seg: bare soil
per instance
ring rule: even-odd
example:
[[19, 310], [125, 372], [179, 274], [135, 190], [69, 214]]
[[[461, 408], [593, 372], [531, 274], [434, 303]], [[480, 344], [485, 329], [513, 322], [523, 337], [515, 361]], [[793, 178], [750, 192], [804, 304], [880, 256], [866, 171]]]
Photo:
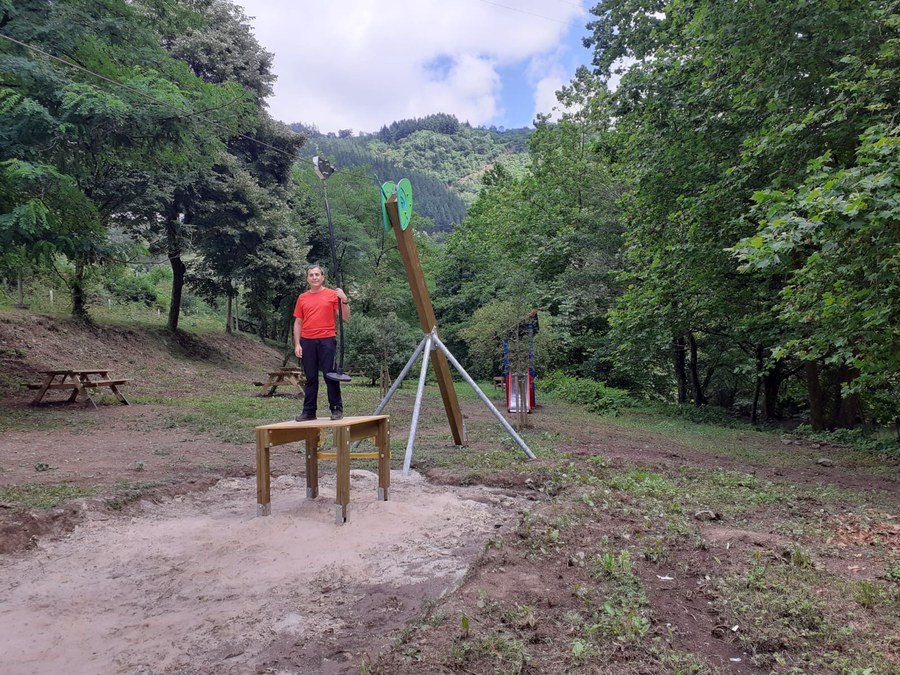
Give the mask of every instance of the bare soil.
[[[256, 518], [254, 449], [182, 429], [160, 429], [156, 421], [180, 397], [197, 396], [213, 383], [249, 383], [263, 371], [281, 365], [282, 353], [247, 336], [193, 336], [82, 326], [58, 319], [0, 311], [0, 416], [30, 420], [29, 394], [18, 386], [46, 367], [102, 365], [137, 382], [130, 392], [162, 402], [120, 407], [110, 396], [95, 412], [74, 405], [55, 411], [57, 426], [0, 433], [0, 487], [60, 483], [96, 492], [51, 509], [22, 509], [0, 503], [0, 658], [4, 673], [346, 673], [497, 672], [497, 660], [467, 661], [463, 671], [445, 659], [463, 631], [459, 617], [466, 616], [473, 634], [481, 621], [505, 621], [484, 609], [484, 594], [507, 606], [535, 606], [556, 619], [525, 627], [537, 655], [524, 672], [672, 673], [669, 667], [632, 666], [627, 646], [576, 668], [564, 657], [573, 635], [558, 628], [582, 603], [575, 590], [591, 580], [576, 551], [588, 551], [603, 537], [626, 543], [647, 530], [640, 515], [607, 514], [566, 529], [564, 546], [550, 543], [539, 559], [515, 544], [529, 518], [551, 523], [556, 506], [525, 471], [496, 471], [484, 485], [472, 485], [451, 470], [430, 469], [407, 480], [393, 475], [390, 501], [377, 502], [372, 472], [353, 470], [350, 519], [345, 526], [334, 525], [333, 473], [323, 468], [320, 499], [307, 501], [302, 454], [283, 453], [274, 474], [272, 516]], [[900, 551], [898, 472], [843, 465], [827, 467], [816, 463], [831, 450], [805, 443], [789, 447], [797, 461], [789, 465], [765, 461], [786, 449], [778, 439], [752, 439], [761, 454], [752, 461], [692, 450], [665, 437], [597, 422], [564, 429], [571, 439], [557, 449], [576, 463], [602, 454], [614, 469], [638, 465], [673, 475], [686, 468], [728, 468], [792, 486], [829, 485], [881, 495], [876, 508], [802, 502], [794, 506], [796, 519], [816, 521], [830, 534], [831, 554], [817, 561], [845, 579], [876, 579], [883, 575], [886, 556]], [[745, 522], [724, 522], [715, 516], [697, 526], [706, 548], [685, 545], [636, 567], [654, 615], [653, 637], [676, 649], [700, 655], [714, 672], [760, 673], [715, 609], [708, 571], [736, 568], [750, 555], [780, 556], [792, 539], [772, 526], [783, 514], [761, 510]], [[561, 431], [553, 406], [543, 406], [530, 422], [549, 434]], [[465, 411], [471, 422], [489, 418], [481, 407]], [[426, 627], [436, 613], [452, 619]], [[142, 466], [147, 455], [159, 460]]]

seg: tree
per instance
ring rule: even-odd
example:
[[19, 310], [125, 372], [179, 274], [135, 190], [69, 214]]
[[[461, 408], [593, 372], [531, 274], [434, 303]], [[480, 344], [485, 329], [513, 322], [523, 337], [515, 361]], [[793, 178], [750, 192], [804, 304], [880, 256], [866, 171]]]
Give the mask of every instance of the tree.
[[[1, 155], [52, 168], [61, 176], [65, 176], [92, 205], [101, 228], [137, 218], [149, 202], [158, 201], [170, 188], [164, 178], [195, 170], [211, 160], [218, 139], [197, 115], [198, 110], [225, 108], [225, 102], [237, 103], [218, 116], [220, 130], [235, 124], [240, 108], [241, 91], [232, 86], [207, 86], [160, 48], [158, 37], [143, 20], [139, 6], [116, 0], [106, 0], [99, 12], [96, 2], [72, 0], [49, 4], [33, 1], [20, 2], [3, 13], [4, 33], [19, 42], [2, 41], [0, 67], [5, 82], [16, 94], [5, 96], [0, 114], [5, 134], [0, 137]], [[86, 238], [78, 241], [71, 252], [75, 272], [71, 277], [74, 315], [87, 319], [84, 283], [88, 269], [106, 256], [102, 242]]]
[[[270, 118], [264, 107], [264, 98], [270, 94], [275, 77], [271, 71], [272, 55], [260, 46], [242, 9], [228, 0], [183, 0], [183, 6], [199, 15], [200, 21], [169, 24], [162, 41], [172, 55], [187, 63], [193, 73], [211, 85], [238, 84], [253, 103], [246, 108], [245, 126], [228, 135], [227, 152], [219, 151], [209, 170], [182, 176], [162, 210], [167, 214], [185, 213], [183, 221], [166, 217], [166, 244], [174, 275], [168, 329], [177, 331], [181, 288], [188, 277], [205, 295], [225, 295], [230, 303], [236, 293], [235, 280], [241, 279], [250, 285], [251, 312], [261, 323], [286, 324], [281, 315], [287, 287], [296, 286], [302, 253], [301, 234], [293, 223], [290, 191], [291, 169], [296, 153], [306, 139]], [[190, 274], [181, 257], [191, 240], [203, 257]]]
[[[702, 368], [736, 372], [756, 370], [756, 397], [763, 394], [765, 418], [779, 416], [779, 392], [785, 379], [804, 370], [799, 353], [778, 348], [792, 340], [793, 327], [778, 318], [777, 301], [789, 278], [790, 270], [754, 267], [753, 273], [739, 274], [730, 248], [756, 232], [754, 195], [769, 190], [783, 190], [804, 183], [808, 161], [827, 154], [839, 168], [853, 161], [858, 137], [896, 96], [896, 77], [885, 77], [886, 93], [871, 88], [847, 89], [837, 85], [861, 67], [872, 67], [881, 56], [894, 59], [897, 3], [789, 2], [737, 3], [607, 0], [596, 7], [588, 45], [594, 47], [595, 73], [606, 79], [623, 56], [633, 60], [614, 95], [617, 142], [610, 147], [629, 186], [624, 200], [629, 264], [625, 279], [632, 285], [613, 316], [614, 336], [621, 339], [620, 356], [655, 364], [671, 361], [680, 398], [690, 389], [697, 404], [708, 398]], [[656, 351], [623, 337], [637, 328], [657, 334]], [[675, 359], [662, 348], [663, 327], [669, 333]], [[711, 386], [726, 385], [716, 375]], [[678, 355], [690, 350], [690, 363]]]

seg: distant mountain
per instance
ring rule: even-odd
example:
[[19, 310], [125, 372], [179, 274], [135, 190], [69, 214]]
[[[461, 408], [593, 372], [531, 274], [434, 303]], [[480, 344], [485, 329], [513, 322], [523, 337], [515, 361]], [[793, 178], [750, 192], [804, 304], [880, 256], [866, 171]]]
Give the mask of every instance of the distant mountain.
[[419, 119], [401, 120], [383, 128], [377, 133], [353, 136], [351, 130], [322, 134], [315, 128], [299, 123], [289, 125], [293, 130], [308, 136], [311, 141], [303, 148], [307, 156], [319, 154], [334, 162], [337, 167], [368, 167], [379, 182], [409, 178], [413, 186], [414, 204], [416, 211], [433, 220], [435, 231], [448, 231], [465, 218], [467, 205], [472, 203], [480, 190], [482, 173], [499, 161], [514, 175], [521, 175], [525, 169], [527, 158], [527, 140], [532, 130], [525, 128], [508, 130], [493, 128], [474, 128], [447, 114], [436, 114]]

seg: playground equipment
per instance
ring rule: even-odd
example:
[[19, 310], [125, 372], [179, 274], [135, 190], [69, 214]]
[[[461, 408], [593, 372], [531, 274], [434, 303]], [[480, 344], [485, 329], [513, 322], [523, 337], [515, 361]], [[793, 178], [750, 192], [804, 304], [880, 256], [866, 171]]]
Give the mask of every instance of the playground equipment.
[[[335, 286], [341, 288], [340, 277], [336, 254], [336, 246], [332, 216], [327, 195], [326, 181], [335, 171], [334, 167], [323, 158], [316, 155], [313, 159], [314, 170], [322, 183], [329, 233], [332, 270], [335, 280]], [[339, 341], [339, 351], [335, 356], [335, 361], [331, 371], [325, 373], [324, 377], [333, 381], [346, 383], [351, 381], [351, 377], [343, 371], [345, 346], [344, 345], [344, 332], [342, 311], [338, 311]]]
[[408, 179], [403, 179], [397, 184], [388, 181], [381, 186], [381, 205], [385, 228], [393, 229], [402, 258], [422, 329], [425, 335], [373, 414], [379, 415], [409, 372], [418, 356], [422, 354], [422, 363], [403, 467], [403, 476], [408, 477], [429, 361], [433, 366], [452, 433], [455, 446], [465, 445], [465, 433], [458, 401], [449, 368], [452, 364], [528, 457], [535, 460], [534, 454], [438, 337], [436, 320], [409, 221], [412, 213], [412, 188]]
[[505, 380], [507, 411], [511, 413], [525, 412], [530, 413], [535, 406], [535, 387], [534, 380], [535, 376], [534, 361], [534, 336], [539, 330], [537, 310], [533, 310], [526, 319], [519, 323], [517, 337], [528, 337], [528, 363], [526, 372], [520, 372], [518, 367], [510, 368], [510, 361], [509, 336], [503, 337], [503, 373]]

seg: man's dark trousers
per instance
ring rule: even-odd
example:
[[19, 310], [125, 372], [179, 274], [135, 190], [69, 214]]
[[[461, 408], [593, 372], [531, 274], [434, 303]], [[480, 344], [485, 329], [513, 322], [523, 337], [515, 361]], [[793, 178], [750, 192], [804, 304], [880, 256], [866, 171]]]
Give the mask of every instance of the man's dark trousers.
[[[302, 363], [306, 380], [304, 395], [303, 413], [316, 414], [319, 383], [319, 371], [325, 373], [333, 371], [335, 362], [336, 348], [336, 337], [310, 339], [301, 337], [300, 343], [302, 350]], [[340, 384], [324, 377], [326, 385], [330, 412], [342, 411], [342, 402]]]

